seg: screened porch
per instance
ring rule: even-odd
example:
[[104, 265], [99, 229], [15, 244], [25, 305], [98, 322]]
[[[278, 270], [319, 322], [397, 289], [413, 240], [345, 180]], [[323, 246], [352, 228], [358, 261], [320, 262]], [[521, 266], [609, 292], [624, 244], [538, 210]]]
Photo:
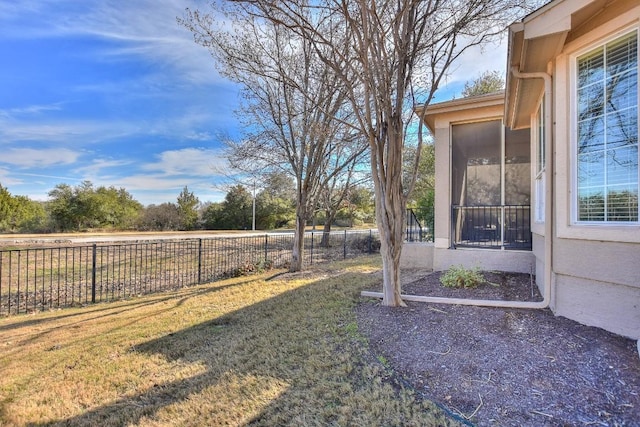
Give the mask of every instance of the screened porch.
[[513, 131], [504, 128], [501, 120], [487, 121], [452, 125], [451, 132], [451, 247], [475, 247], [491, 249], [506, 249], [531, 250], [531, 211], [530, 207], [531, 177], [530, 129]]

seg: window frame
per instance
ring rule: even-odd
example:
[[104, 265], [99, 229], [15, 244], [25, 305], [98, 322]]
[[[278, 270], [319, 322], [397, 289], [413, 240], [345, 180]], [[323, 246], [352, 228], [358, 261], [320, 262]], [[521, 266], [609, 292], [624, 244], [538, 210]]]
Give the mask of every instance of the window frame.
[[[571, 148], [570, 152], [571, 176], [572, 176], [570, 205], [571, 211], [570, 223], [579, 226], [618, 227], [637, 227], [640, 223], [640, 206], [638, 210], [638, 219], [634, 221], [609, 221], [579, 220], [578, 160], [578, 62], [580, 58], [603, 48], [608, 44], [635, 33], [638, 45], [636, 61], [638, 83], [637, 84], [638, 91], [636, 99], [637, 103], [636, 109], [638, 128], [638, 136], [640, 141], [640, 29], [637, 25], [622, 29], [606, 37], [596, 40], [570, 55], [570, 76], [569, 80], [571, 99], [570, 118], [571, 128]], [[640, 170], [638, 174], [638, 189], [640, 193]], [[640, 169], [640, 148], [638, 154], [638, 168]]]

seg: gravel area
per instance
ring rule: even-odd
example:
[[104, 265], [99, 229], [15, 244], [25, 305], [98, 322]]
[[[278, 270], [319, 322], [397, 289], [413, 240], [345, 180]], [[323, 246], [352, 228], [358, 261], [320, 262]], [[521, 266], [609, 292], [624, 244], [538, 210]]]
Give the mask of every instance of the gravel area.
[[[549, 310], [505, 309], [408, 302], [408, 307], [394, 308], [382, 307], [378, 300], [364, 299], [357, 309], [359, 328], [368, 339], [375, 356], [389, 366], [399, 380], [425, 397], [436, 402], [471, 425], [483, 426], [640, 426], [640, 360], [636, 342], [594, 327], [588, 327], [562, 317], [557, 317]], [[447, 289], [439, 283], [440, 272], [414, 276], [403, 288], [403, 293], [421, 295], [510, 300], [541, 300], [540, 295], [528, 274], [485, 273], [485, 277], [494, 284], [483, 284], [475, 289]]]

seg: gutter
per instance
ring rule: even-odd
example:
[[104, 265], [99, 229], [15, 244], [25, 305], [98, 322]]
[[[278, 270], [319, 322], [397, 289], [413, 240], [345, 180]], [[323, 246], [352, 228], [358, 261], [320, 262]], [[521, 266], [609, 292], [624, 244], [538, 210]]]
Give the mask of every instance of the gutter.
[[[407, 301], [443, 304], [506, 308], [545, 309], [550, 305], [553, 273], [552, 262], [552, 225], [553, 211], [552, 207], [553, 197], [553, 176], [552, 172], [553, 168], [553, 127], [551, 110], [552, 106], [552, 83], [551, 74], [542, 72], [522, 73], [513, 66], [510, 71], [514, 77], [519, 79], [540, 78], [544, 80], [545, 92], [545, 140], [546, 144], [545, 159], [545, 172], [546, 176], [545, 189], [545, 252], [544, 256], [545, 270], [545, 283], [543, 293], [543, 300], [538, 302], [489, 300], [436, 297], [400, 294], [401, 299]], [[378, 298], [383, 298], [383, 292], [362, 291], [360, 296]], [[639, 342], [639, 353], [640, 351], [640, 340]]]

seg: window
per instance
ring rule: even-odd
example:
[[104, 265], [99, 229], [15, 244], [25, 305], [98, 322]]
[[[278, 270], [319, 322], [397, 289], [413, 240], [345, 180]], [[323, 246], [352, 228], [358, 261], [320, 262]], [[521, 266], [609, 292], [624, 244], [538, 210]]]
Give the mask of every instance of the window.
[[577, 220], [581, 222], [607, 223], [638, 222], [638, 196], [639, 186], [638, 163], [638, 71], [637, 30], [595, 49], [577, 58]]
[[538, 109], [536, 119], [536, 154], [535, 165], [536, 169], [535, 182], [535, 221], [540, 222], [544, 222], [545, 218], [545, 156], [546, 144], [545, 140], [546, 136], [545, 129], [545, 97], [543, 96]]

